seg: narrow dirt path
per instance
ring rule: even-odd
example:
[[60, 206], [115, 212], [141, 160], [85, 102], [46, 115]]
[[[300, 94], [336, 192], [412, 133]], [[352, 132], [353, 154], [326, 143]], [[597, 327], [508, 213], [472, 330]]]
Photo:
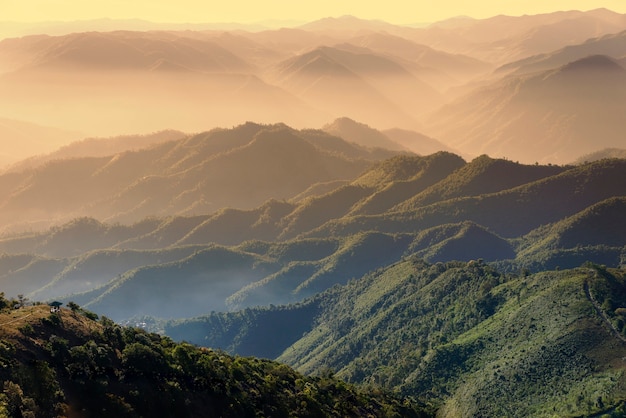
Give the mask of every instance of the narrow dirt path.
[[2, 326], [10, 324], [21, 320], [25, 318], [29, 317], [33, 315], [33, 313], [30, 313], [22, 317], [14, 319], [10, 321], [0, 324], [0, 326]]

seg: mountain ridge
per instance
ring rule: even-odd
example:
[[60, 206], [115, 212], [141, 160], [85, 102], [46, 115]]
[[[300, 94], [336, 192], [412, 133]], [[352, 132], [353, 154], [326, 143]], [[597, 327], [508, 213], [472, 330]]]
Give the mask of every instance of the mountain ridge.
[[[620, 227], [613, 229], [592, 213], [600, 211], [620, 225], [619, 206], [625, 160], [604, 160], [579, 166], [566, 167], [525, 165], [483, 156], [468, 163], [455, 155], [443, 152], [425, 157], [402, 155], [376, 164], [353, 181], [323, 194], [294, 201], [272, 199], [252, 209], [225, 208], [211, 214], [147, 218], [132, 224], [113, 224], [86, 217], [48, 230], [0, 238], [0, 251], [13, 255], [32, 254], [22, 265], [0, 273], [0, 281], [14, 292], [20, 292], [18, 281], [31, 274], [22, 291], [37, 298], [74, 299], [86, 306], [93, 306], [117, 320], [147, 312], [139, 303], [130, 312], [115, 289], [121, 285], [136, 289], [148, 286], [145, 295], [151, 315], [176, 317], [178, 302], [159, 309], [163, 301], [148, 284], [148, 276], [160, 277], [161, 286], [171, 286], [171, 275], [199, 286], [217, 286], [214, 299], [197, 300], [191, 289], [177, 288], [170, 293], [185, 301], [188, 314], [197, 315], [210, 310], [226, 310], [261, 305], [296, 302], [332, 286], [396, 262], [413, 253], [429, 262], [477, 259], [485, 260], [506, 271], [538, 271], [545, 267], [573, 268], [588, 260], [616, 267], [625, 259]], [[216, 253], [216, 248], [241, 264], [228, 269], [242, 280], [223, 283], [224, 270], [210, 256], [202, 269], [190, 269], [184, 258]], [[271, 132], [252, 126], [240, 128], [250, 130], [272, 136]], [[610, 231], [611, 240], [603, 242], [602, 234], [590, 231]], [[138, 257], [146, 262], [130, 265], [127, 257]], [[81, 283], [79, 278], [93, 276], [89, 283]], [[301, 138], [298, 143], [310, 149], [311, 145]], [[275, 140], [270, 137], [261, 137], [258, 143]], [[304, 133], [317, 139], [319, 131]], [[104, 258], [113, 263], [103, 270]], [[171, 161], [179, 161], [174, 152]]]
[[[209, 213], [226, 206], [249, 208], [258, 205], [271, 198], [285, 199], [297, 195], [316, 183], [350, 178], [378, 159], [385, 158], [394, 153], [386, 150], [368, 150], [321, 132], [296, 131], [283, 125], [265, 125], [249, 124], [234, 128], [232, 132], [216, 130], [143, 149], [102, 157], [89, 157], [50, 161], [32, 169], [0, 175], [0, 183], [5, 196], [0, 205], [0, 218], [6, 219], [5, 226], [21, 222], [26, 224], [39, 219], [42, 210], [59, 220], [82, 216], [93, 216], [103, 220], [133, 222], [150, 215], [189, 214]], [[287, 167], [297, 168], [301, 175], [293, 176]], [[277, 179], [290, 178], [290, 184], [282, 185]], [[231, 187], [224, 187], [225, 178], [230, 182]]]

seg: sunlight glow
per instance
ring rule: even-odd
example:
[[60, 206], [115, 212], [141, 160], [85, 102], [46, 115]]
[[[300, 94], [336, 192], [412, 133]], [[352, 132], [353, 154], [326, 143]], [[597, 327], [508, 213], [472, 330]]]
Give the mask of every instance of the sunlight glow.
[[313, 2], [286, 0], [267, 0], [262, 2], [245, 0], [220, 1], [181, 0], [174, 2], [167, 0], [0, 0], [0, 21], [20, 21], [24, 22], [81, 20], [102, 18], [125, 19], [142, 19], [159, 22], [184, 22], [188, 23], [227, 22], [247, 23], [280, 20], [309, 21], [331, 16], [352, 15], [365, 19], [377, 19], [396, 24], [408, 24], [420, 22], [431, 22], [461, 15], [484, 18], [500, 14], [515, 15], [546, 13], [561, 10], [588, 10], [600, 8], [607, 8], [620, 13], [626, 13], [626, 3], [622, 0], [553, 0], [549, 2], [542, 0], [486, 0], [470, 2], [462, 0], [442, 0], [435, 3], [429, 1], [391, 0], [384, 2], [365, 2], [358, 0], [320, 0]]

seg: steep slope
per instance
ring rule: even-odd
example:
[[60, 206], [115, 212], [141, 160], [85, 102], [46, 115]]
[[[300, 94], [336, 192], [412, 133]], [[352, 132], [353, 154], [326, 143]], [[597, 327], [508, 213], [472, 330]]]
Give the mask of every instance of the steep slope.
[[523, 237], [518, 245], [517, 256], [518, 264], [535, 271], [541, 269], [561, 267], [568, 268], [592, 259], [597, 263], [608, 265], [618, 265], [623, 264], [622, 258], [625, 254], [626, 238], [626, 226], [623, 217], [626, 202], [625, 197], [621, 196], [605, 200], [591, 206], [572, 216], [550, 225], [543, 226]]
[[[338, 284], [346, 284], [349, 280], [359, 277], [369, 271], [396, 262], [405, 254], [412, 237], [408, 235], [395, 235], [375, 233], [363, 233], [343, 239], [341, 246], [332, 254], [316, 263], [291, 263], [275, 274], [267, 277], [261, 281], [244, 287], [229, 298], [228, 302], [231, 309], [247, 306], [267, 305], [265, 295], [270, 294], [276, 303], [284, 303], [300, 301], [304, 299]], [[384, 253], [378, 250], [385, 247]]]
[[558, 166], [533, 166], [516, 163], [507, 160], [490, 158], [486, 155], [481, 155], [447, 176], [439, 182], [403, 202], [399, 208], [403, 209], [410, 207], [415, 208], [441, 201], [460, 197], [475, 196], [499, 192], [555, 175], [566, 170]]
[[424, 417], [429, 415], [410, 401], [362, 390], [328, 376], [321, 378], [306, 377], [281, 364], [265, 360], [227, 356], [221, 352], [182, 343], [178, 344], [167, 338], [138, 329], [120, 327], [108, 319], [97, 320], [98, 316], [77, 306], [54, 313], [45, 305], [26, 307], [7, 312], [16, 302], [2, 299], [0, 360], [2, 367], [0, 378], [4, 384], [0, 399], [0, 410], [3, 415], [41, 417], [73, 415], [135, 417], [145, 416], [164, 417], [172, 416], [191, 417], [200, 416], [253, 417], [267, 414], [275, 417], [348, 416], [364, 416], [389, 417], [393, 416]]
[[455, 152], [446, 145], [439, 141], [417, 132], [395, 128], [382, 131], [383, 134], [392, 141], [399, 144], [405, 148], [419, 155], [429, 155], [440, 151]]
[[488, 262], [493, 261], [511, 259], [516, 256], [513, 245], [482, 227], [471, 222], [465, 222], [459, 224], [438, 226], [419, 233], [409, 248], [408, 253], [418, 255], [428, 262], [443, 262], [451, 260], [468, 261], [476, 259], [481, 259]]
[[464, 166], [465, 162], [458, 156], [444, 152], [440, 152], [426, 157], [398, 157], [386, 161], [374, 167], [355, 180], [355, 184], [367, 184], [373, 181], [378, 187], [372, 194], [352, 207], [351, 215], [383, 214], [395, 206], [406, 201], [454, 175], [454, 172]]
[[590, 56], [549, 71], [523, 76], [510, 76], [489, 86], [480, 88], [436, 112], [432, 118], [429, 133], [465, 153], [486, 153], [493, 156], [501, 156], [526, 162], [538, 162], [564, 163], [572, 161], [582, 154], [609, 147], [619, 147], [623, 141], [620, 130], [622, 116], [626, 110], [626, 70], [607, 56]]
[[[414, 257], [340, 288], [335, 288], [301, 305], [288, 308], [279, 307], [238, 314], [219, 314], [198, 320], [168, 325], [165, 329], [181, 338], [208, 336], [209, 340], [252, 353], [256, 343], [266, 346], [270, 337], [260, 333], [268, 320], [280, 323], [289, 315], [304, 333], [294, 344], [277, 340], [273, 352], [284, 350], [278, 358], [305, 372], [316, 372], [330, 366], [340, 376], [352, 381], [394, 388], [439, 408], [438, 416], [501, 416], [588, 415], [623, 411], [625, 398], [623, 357], [626, 351], [623, 317], [614, 311], [626, 293], [626, 282], [622, 271], [591, 267], [525, 276], [504, 275], [480, 262], [427, 264]], [[247, 331], [234, 333], [231, 324], [240, 322]]]
[[351, 185], [344, 186], [318, 197], [312, 197], [299, 202], [298, 207], [296, 208], [283, 218], [280, 222], [282, 229], [277, 239], [290, 239], [295, 237], [304, 231], [312, 230], [322, 225], [329, 220], [343, 217], [348, 214], [353, 206], [368, 196], [372, 193], [372, 189], [359, 185]]
[[616, 59], [623, 58], [626, 54], [626, 46], [624, 46], [626, 35], [626, 31], [621, 31], [617, 33], [608, 34], [601, 37], [590, 39], [583, 43], [572, 45], [556, 50], [546, 54], [534, 55], [525, 59], [508, 63], [497, 70], [502, 73], [513, 72], [517, 74], [526, 74], [550, 70], [587, 57], [594, 55], [605, 55]]
[[626, 29], [626, 18], [622, 15], [603, 8], [589, 11], [563, 11], [543, 14], [516, 16], [500, 15], [485, 19], [456, 18], [434, 24], [427, 28], [414, 30], [406, 37], [419, 43], [428, 45], [441, 50], [472, 56], [488, 62], [503, 64], [528, 57], [551, 52], [567, 46], [583, 43], [589, 39], [619, 32]]
[[58, 149], [48, 154], [28, 158], [10, 166], [8, 170], [15, 172], [31, 169], [57, 159], [62, 159], [86, 157], [101, 157], [149, 147], [164, 142], [182, 139], [188, 135], [178, 131], [168, 130], [152, 134], [142, 135], [126, 135], [109, 138], [87, 138], [64, 145]]

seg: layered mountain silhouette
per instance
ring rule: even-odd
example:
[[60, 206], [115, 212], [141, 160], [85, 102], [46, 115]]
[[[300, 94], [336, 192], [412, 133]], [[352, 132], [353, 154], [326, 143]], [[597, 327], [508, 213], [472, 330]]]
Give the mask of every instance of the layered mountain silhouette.
[[[164, 328], [169, 335], [223, 348], [235, 353], [276, 358], [306, 373], [313, 373], [323, 367], [332, 367], [340, 377], [355, 382], [380, 385], [414, 397], [436, 408], [441, 416], [523, 416], [554, 413], [563, 414], [594, 411], [623, 411], [623, 392], [614, 384], [620, 381], [624, 368], [620, 360], [626, 350], [624, 333], [617, 328], [623, 319], [612, 311], [622, 303], [611, 301], [611, 295], [624, 295], [624, 272], [592, 265], [572, 270], [543, 272], [532, 275], [507, 275], [479, 261], [429, 264], [413, 256], [384, 269], [378, 270], [357, 281], [325, 292], [298, 305], [247, 310], [234, 313], [218, 313], [185, 321], [167, 323]], [[603, 387], [602, 402], [583, 390], [572, 397], [571, 391], [581, 387]], [[267, 337], [275, 334], [274, 327], [281, 328], [280, 338]], [[506, 401], [501, 400], [503, 391], [507, 392]]]
[[626, 29], [626, 20], [623, 15], [604, 9], [598, 9], [585, 12], [569, 11], [515, 17], [501, 15], [486, 19], [456, 18], [434, 24], [427, 28], [414, 30], [411, 39], [441, 50], [469, 55], [490, 62], [500, 64], [554, 51], [569, 45], [581, 44], [589, 39], [620, 32]]
[[565, 65], [574, 61], [595, 55], [605, 55], [617, 60], [622, 59], [626, 54], [626, 48], [623, 41], [626, 37], [626, 32], [620, 31], [619, 33], [606, 35], [601, 37], [590, 39], [582, 44], [568, 46], [545, 54], [531, 56], [522, 60], [511, 62], [499, 68], [498, 71], [504, 73], [513, 71], [517, 74], [524, 74], [548, 70]]
[[[347, 161], [369, 165], [375, 154], [320, 131], [296, 131], [283, 126], [246, 125], [230, 130], [218, 130], [103, 160], [99, 158], [61, 160], [42, 172], [65, 176], [64, 182], [115, 174], [119, 182], [140, 176], [121, 163], [128, 158], [134, 170], [151, 168], [137, 164], [139, 156], [148, 153], [161, 169], [161, 173], [132, 180], [132, 186], [86, 207], [116, 213], [130, 206], [137, 218], [135, 222], [109, 223], [86, 217], [39, 232], [4, 236], [0, 245], [7, 266], [0, 278], [6, 291], [28, 294], [40, 299], [69, 297], [116, 319], [145, 315], [174, 318], [250, 306], [296, 302], [415, 254], [431, 262], [482, 259], [512, 271], [575, 267], [589, 260], [615, 267], [624, 261], [620, 215], [624, 183], [624, 160], [612, 159], [571, 167], [527, 165], [482, 156], [468, 163], [454, 154], [442, 152], [428, 156], [400, 155], [373, 165], [358, 176], [347, 171]], [[299, 165], [300, 179], [292, 179], [301, 190], [331, 174], [355, 178], [324, 193], [291, 200], [269, 200], [258, 207], [220, 210], [191, 216], [172, 211], [167, 217], [141, 217], [141, 210], [154, 214], [157, 208], [187, 208], [172, 199], [167, 187], [176, 181], [190, 181], [189, 195], [210, 184], [205, 180], [217, 176], [250, 199], [267, 185], [277, 184], [275, 154], [293, 149], [284, 157]], [[239, 184], [236, 175], [243, 175], [242, 182], [251, 183], [244, 170], [212, 172], [220, 161], [235, 161], [255, 169], [256, 191]], [[334, 143], [361, 155], [362, 160], [329, 157], [319, 147]], [[99, 162], [95, 174], [73, 175], [94, 161]], [[15, 202], [30, 196], [25, 192], [14, 193]], [[190, 154], [188, 149], [205, 150], [210, 159], [200, 153]], [[308, 157], [307, 162], [297, 158], [300, 148]], [[31, 188], [42, 185], [35, 175]], [[128, 298], [138, 298], [143, 302], [128, 304]], [[109, 219], [121, 219], [123, 215], [107, 215]], [[259, 166], [261, 158], [272, 165]], [[175, 295], [176, 303], [164, 301]], [[277, 192], [267, 187], [268, 194]]]
[[[611, 58], [604, 55], [593, 55], [566, 64], [556, 69], [533, 74], [519, 76], [513, 75], [475, 91], [436, 112], [432, 118], [431, 134], [447, 142], [463, 152], [481, 152], [497, 156], [514, 155], [524, 162], [570, 162], [579, 156], [601, 148], [618, 147], [623, 142], [620, 131], [626, 100], [626, 70]], [[534, 146], [528, 146], [529, 140]]]
[[[183, 138], [188, 136], [180, 131], [168, 130], [152, 134], [142, 135], [126, 135], [109, 138], [86, 138], [63, 146], [53, 152], [28, 158], [11, 165], [6, 169], [9, 171], [17, 172], [36, 167], [51, 161], [61, 159], [88, 157], [103, 157], [127, 151], [133, 151], [149, 147], [156, 144]], [[43, 151], [46, 149], [42, 147], [39, 150]]]
[[[325, 19], [296, 28], [258, 31], [128, 30], [28, 36], [0, 41], [0, 137], [10, 158], [30, 157], [0, 171], [0, 372], [4, 384], [0, 398], [0, 415], [87, 413], [92, 405], [103, 415], [219, 415], [225, 406], [235, 416], [624, 416], [626, 263], [626, 162], [623, 158], [623, 118], [626, 113], [625, 16], [600, 10], [478, 20], [460, 17], [418, 29], [346, 17]], [[84, 131], [82, 142], [46, 125]], [[145, 327], [171, 338], [115, 325], [114, 321]], [[252, 358], [231, 357], [225, 353], [276, 359], [298, 369]], [[38, 301], [62, 303], [71, 309], [56, 312]], [[198, 349], [170, 338], [218, 349]], [[336, 381], [333, 374], [362, 387]]]
[[368, 50], [345, 45], [333, 47], [319, 47], [314, 50], [289, 59], [277, 65], [273, 78], [275, 83], [317, 107], [330, 110], [332, 114], [342, 113], [354, 119], [370, 121], [376, 125], [388, 128], [399, 126], [416, 128], [417, 123], [409, 113], [419, 114], [430, 108], [438, 106], [442, 102], [439, 93], [396, 62], [386, 56], [376, 54]]
[[381, 148], [392, 150], [405, 151], [410, 151], [419, 155], [428, 155], [433, 154], [439, 151], [445, 151], [454, 152], [449, 147], [437, 140], [415, 131], [396, 128], [380, 131], [369, 126], [346, 117], [342, 117], [335, 120], [331, 123], [324, 125], [322, 129], [330, 134], [338, 136], [346, 140], [366, 147]]
[[319, 131], [296, 131], [283, 125], [266, 126], [249, 123], [230, 130], [217, 130], [155, 145], [148, 148], [105, 156], [90, 156], [50, 161], [42, 165], [20, 171], [9, 172], [0, 176], [4, 196], [0, 211], [5, 229], [43, 221], [41, 214], [45, 213], [48, 221], [66, 219], [82, 216], [93, 216], [103, 220], [133, 222], [148, 216], [182, 214], [206, 214], [224, 207], [252, 208], [271, 198], [287, 199], [297, 195], [316, 183], [350, 179], [367, 168], [371, 162], [390, 156], [392, 152], [384, 150], [371, 151]]
[[409, 149], [390, 139], [383, 133], [366, 125], [345, 117], [337, 119], [331, 123], [324, 126], [322, 129], [329, 133], [358, 144], [369, 147], [391, 149], [403, 150], [407, 151]]
[[[419, 28], [356, 19], [352, 17], [330, 18], [296, 28], [259, 31], [87, 31], [55, 36], [34, 35], [0, 41], [0, 86], [4, 93], [0, 102], [0, 115], [85, 133], [89, 136], [107, 137], [175, 129], [186, 132], [201, 132], [216, 126], [231, 127], [252, 120], [268, 124], [283, 122], [298, 128], [320, 127], [332, 120], [347, 117], [379, 130], [390, 130], [406, 141], [405, 131], [413, 131], [444, 144], [433, 149], [405, 147], [424, 155], [443, 149], [471, 158], [483, 153], [528, 162], [566, 163], [602, 147], [616, 147], [615, 114], [624, 111], [611, 101], [573, 109], [568, 107], [587, 93], [578, 87], [596, 84], [596, 76], [587, 75], [557, 89], [547, 72], [558, 72], [572, 62], [603, 54], [624, 66], [623, 35], [626, 25], [625, 16], [601, 9], [587, 12], [564, 12], [518, 17], [499, 16], [483, 20], [455, 19]], [[619, 96], [622, 79], [606, 79], [597, 90], [599, 96], [610, 83], [616, 83], [615, 102], [623, 101]], [[522, 147], [515, 135], [530, 137], [536, 146]], [[602, 127], [600, 143], [592, 139], [594, 126]], [[532, 150], [543, 150], [541, 157], [527, 154]], [[541, 85], [527, 92], [530, 82]], [[41, 153], [30, 146], [30, 156]]]

